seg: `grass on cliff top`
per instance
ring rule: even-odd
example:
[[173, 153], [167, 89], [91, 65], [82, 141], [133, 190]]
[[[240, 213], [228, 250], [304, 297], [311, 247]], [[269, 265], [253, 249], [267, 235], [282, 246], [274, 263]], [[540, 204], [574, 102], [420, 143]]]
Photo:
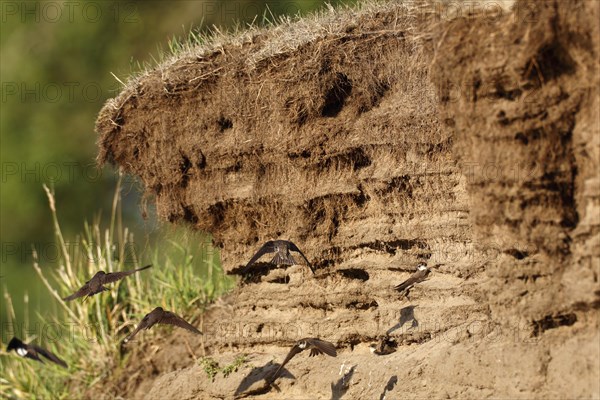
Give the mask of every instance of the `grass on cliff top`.
[[[173, 36], [168, 43], [168, 49], [159, 48], [157, 56], [151, 56], [151, 62], [136, 63], [137, 71], [123, 80], [113, 74], [114, 78], [122, 85], [124, 90], [133, 89], [142, 78], [156, 69], [165, 70], [181, 59], [187, 57], [201, 57], [216, 52], [221, 52], [226, 47], [241, 47], [246, 44], [253, 43], [256, 37], [264, 35], [268, 38], [258, 49], [250, 54], [247, 63], [255, 65], [262, 60], [292, 51], [308, 42], [327, 35], [345, 35], [349, 22], [357, 20], [366, 14], [396, 10], [399, 18], [410, 20], [418, 13], [427, 12], [432, 13], [434, 5], [443, 4], [432, 0], [414, 1], [380, 0], [341, 0], [334, 6], [326, 2], [319, 8], [303, 15], [300, 11], [294, 15], [275, 15], [267, 9], [262, 15], [257, 15], [251, 23], [235, 23], [229, 30], [217, 26], [207, 27], [203, 29], [193, 28], [184, 36]], [[514, 0], [483, 0], [505, 2]], [[196, 78], [203, 79], [209, 75]], [[215, 73], [223, 68], [219, 67]]]
[[[214, 251], [205, 235], [179, 230], [153, 247], [151, 254], [137, 254], [133, 234], [125, 227], [121, 227], [121, 180], [119, 180], [113, 202], [110, 226], [104, 227], [97, 222], [85, 225], [83, 234], [74, 241], [66, 241], [62, 234], [57, 215], [54, 194], [45, 186], [54, 223], [56, 245], [59, 250], [60, 261], [58, 270], [49, 270], [34, 252], [33, 268], [55, 301], [59, 312], [55, 315], [38, 315], [34, 320], [27, 312], [26, 321], [16, 321], [12, 305], [14, 301], [7, 290], [4, 302], [7, 314], [12, 323], [3, 328], [6, 337], [17, 336], [27, 343], [32, 342], [47, 348], [69, 364], [68, 370], [49, 362], [42, 363], [20, 357], [14, 352], [6, 353], [6, 343], [0, 342], [0, 398], [13, 399], [29, 398], [37, 399], [82, 397], [89, 388], [111, 375], [112, 371], [128, 362], [120, 353], [120, 345], [123, 339], [147, 313], [157, 306], [177, 312], [193, 324], [198, 325], [197, 318], [208, 304], [234, 286], [234, 282], [223, 273], [218, 252]], [[85, 301], [77, 299], [67, 303], [61, 299], [77, 290], [99, 270], [110, 272], [134, 269], [152, 263], [153, 267], [106, 286], [111, 290], [91, 297]], [[138, 340], [152, 340], [153, 329], [142, 334]], [[68, 247], [75, 242], [82, 251], [74, 252]], [[24, 303], [28, 306], [28, 299], [25, 295]], [[127, 347], [137, 345], [133, 341]]]

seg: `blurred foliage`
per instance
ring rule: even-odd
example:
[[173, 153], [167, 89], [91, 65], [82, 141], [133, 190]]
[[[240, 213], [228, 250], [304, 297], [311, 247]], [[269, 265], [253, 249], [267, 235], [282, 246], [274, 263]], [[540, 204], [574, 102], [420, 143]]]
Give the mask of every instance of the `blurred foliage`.
[[[53, 311], [39, 316], [39, 322], [29, 325], [26, 311], [25, 324], [21, 325], [16, 320], [12, 296], [6, 292], [4, 307], [13, 324], [8, 325], [0, 339], [0, 399], [40, 398], [70, 399], [76, 393], [86, 392], [105, 378], [111, 376], [116, 368], [126, 365], [131, 354], [130, 349], [139, 342], [152, 339], [157, 332], [177, 328], [166, 326], [157, 326], [150, 331], [141, 333], [135, 340], [126, 345], [122, 341], [148, 312], [157, 306], [174, 311], [194, 325], [200, 325], [197, 320], [198, 312], [232, 287], [235, 281], [227, 276], [219, 266], [219, 254], [211, 247], [208, 235], [180, 228], [172, 228], [165, 236], [172, 238], [159, 246], [153, 243], [152, 268], [107, 285], [107, 291], [85, 298], [76, 299], [67, 303], [61, 298], [76, 291], [99, 269], [111, 272], [140, 268], [139, 257], [131, 245], [135, 244], [133, 235], [127, 227], [122, 226], [121, 211], [121, 180], [118, 181], [114, 196], [108, 226], [97, 223], [87, 224], [80, 240], [83, 252], [72, 254], [66, 245], [69, 241], [63, 234], [56, 211], [56, 202], [53, 193], [45, 187], [49, 202], [54, 232], [53, 240], [59, 250], [60, 267], [52, 271], [43, 272], [44, 263], [33, 252], [33, 268], [37, 275], [36, 280], [42, 283], [50, 297]], [[12, 336], [49, 348], [69, 365], [64, 369], [47, 362], [41, 363], [3, 351]], [[26, 296], [23, 303], [29, 303]]]
[[[95, 167], [96, 144], [94, 125], [96, 115], [106, 100], [118, 94], [121, 85], [111, 74], [124, 81], [142, 65], [158, 58], [173, 37], [185, 37], [192, 28], [205, 30], [214, 25], [227, 29], [237, 23], [261, 23], [264, 15], [269, 18], [284, 14], [304, 13], [324, 6], [322, 1], [131, 1], [124, 1], [38, 2], [2, 1], [0, 33], [0, 79], [2, 84], [0, 110], [0, 162], [2, 170], [0, 190], [0, 240], [2, 244], [0, 271], [3, 297], [8, 286], [14, 298], [21, 299], [27, 290], [32, 308], [42, 313], [47, 309], [47, 294], [34, 276], [31, 253], [33, 245], [46, 268], [57, 268], [57, 252], [52, 239], [52, 221], [46, 207], [42, 184], [46, 183], [53, 187], [60, 206], [58, 210], [66, 237], [71, 237], [82, 229], [81, 222], [86, 219], [105, 220], [111, 216], [101, 214], [100, 210], [109, 209], [116, 178], [112, 166], [99, 171]], [[139, 219], [137, 187], [133, 178], [125, 187], [124, 217], [139, 239], [155, 230], [155, 224]], [[14, 304], [17, 321], [23, 318], [23, 303]], [[8, 321], [4, 311], [0, 311], [0, 324]]]

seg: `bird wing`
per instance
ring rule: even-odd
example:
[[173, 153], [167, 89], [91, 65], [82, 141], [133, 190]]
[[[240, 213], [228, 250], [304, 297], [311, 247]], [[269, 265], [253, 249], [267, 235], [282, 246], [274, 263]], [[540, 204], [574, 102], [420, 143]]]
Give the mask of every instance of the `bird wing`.
[[303, 253], [293, 242], [289, 241], [288, 242], [288, 246], [291, 251], [294, 251], [299, 253], [305, 261], [308, 266], [314, 275], [315, 270], [313, 268], [311, 264]]
[[188, 330], [197, 334], [202, 334], [202, 332], [179, 316], [169, 311], [165, 311], [163, 316], [160, 320], [159, 323], [165, 324], [169, 324], [177, 326]]
[[324, 353], [320, 350], [316, 348], [312, 348], [310, 351], [309, 356], [310, 357], [316, 356]]
[[395, 287], [396, 290], [401, 291], [402, 291], [408, 288], [416, 283], [423, 281], [426, 278], [430, 271], [428, 268], [427, 270], [423, 271], [418, 271], [414, 273], [405, 281]]
[[65, 368], [69, 368], [66, 362], [61, 359], [53, 353], [46, 349], [36, 345], [28, 345], [33, 348], [37, 353], [42, 355], [46, 358], [55, 363]]
[[247, 269], [266, 253], [271, 253], [275, 251], [274, 246], [274, 242], [272, 241], [268, 241], [261, 247], [251, 259], [246, 266], [245, 269]]
[[112, 283], [117, 281], [123, 278], [133, 274], [140, 271], [150, 268], [153, 265], [147, 265], [147, 266], [140, 268], [128, 271], [123, 271], [119, 272], [109, 273], [105, 275], [103, 280], [103, 284], [108, 283]]
[[90, 288], [89, 281], [88, 281], [76, 292], [68, 296], [63, 298], [64, 301], [70, 301], [74, 299], [88, 295], [90, 295], [91, 290]]
[[418, 280], [414, 275], [413, 275], [400, 284], [396, 286], [395, 287], [396, 290], [401, 291], [405, 290], [406, 289], [415, 284]]
[[131, 340], [139, 331], [143, 329], [147, 329], [149, 326], [149, 315], [151, 314], [147, 314], [144, 317], [137, 326], [135, 330], [123, 340], [125, 343]]
[[295, 355], [303, 351], [298, 345], [298, 343], [296, 343], [288, 353], [284, 360], [272, 376], [271, 375], [270, 381], [274, 381], [275, 379], [278, 375], [280, 371]]
[[322, 340], [315, 338], [303, 339], [315, 348], [314, 349], [319, 351], [319, 353], [324, 353], [330, 356], [335, 357], [337, 356], [337, 352], [335, 347], [332, 343]]

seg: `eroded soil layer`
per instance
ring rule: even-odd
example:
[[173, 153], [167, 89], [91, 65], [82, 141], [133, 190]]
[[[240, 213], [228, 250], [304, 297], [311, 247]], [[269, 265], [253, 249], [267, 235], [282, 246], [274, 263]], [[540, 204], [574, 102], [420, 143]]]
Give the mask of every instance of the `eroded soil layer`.
[[[392, 397], [599, 397], [598, 329], [600, 238], [599, 120], [598, 105], [599, 3], [582, 1], [518, 2], [511, 12], [496, 7], [494, 15], [473, 8], [458, 17], [436, 3], [389, 3], [326, 14], [318, 19], [250, 33], [203, 50], [189, 51], [130, 82], [121, 94], [107, 103], [98, 119], [100, 162], [108, 161], [141, 178], [147, 194], [155, 199], [159, 218], [210, 232], [220, 249], [225, 270], [234, 274], [266, 240], [280, 238], [295, 241], [318, 269], [314, 277], [305, 265], [273, 270], [258, 263], [254, 278], [245, 282], [203, 316], [202, 339], [182, 335], [158, 343], [155, 352], [145, 354], [135, 376], [124, 374], [111, 380], [114, 392], [127, 397], [174, 398], [218, 398], [253, 395], [269, 398], [379, 398], [385, 386]], [[294, 340], [315, 335], [339, 345], [339, 358], [316, 359], [300, 356], [288, 368], [295, 379], [279, 379], [279, 392], [262, 390], [263, 378], [272, 372]], [[208, 353], [225, 365], [241, 353], [249, 353], [252, 366], [211, 382], [193, 359]], [[404, 297], [391, 289], [413, 272], [418, 260], [434, 268], [430, 279]], [[387, 331], [399, 347], [393, 355], [377, 357], [366, 346]]]

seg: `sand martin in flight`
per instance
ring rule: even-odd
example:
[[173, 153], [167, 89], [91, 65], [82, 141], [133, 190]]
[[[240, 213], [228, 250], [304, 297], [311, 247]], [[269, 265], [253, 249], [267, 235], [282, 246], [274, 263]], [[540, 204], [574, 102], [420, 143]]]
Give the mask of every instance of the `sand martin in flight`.
[[19, 338], [13, 337], [10, 341], [7, 347], [7, 351], [15, 350], [18, 355], [22, 357], [33, 359], [39, 361], [43, 363], [44, 362], [40, 357], [40, 355], [57, 364], [67, 369], [67, 363], [59, 358], [54, 354], [48, 350], [36, 345], [32, 344], [27, 344], [23, 343]]
[[174, 325], [188, 330], [197, 334], [203, 334], [199, 330], [179, 316], [169, 311], [165, 311], [162, 307], [157, 307], [152, 311], [145, 315], [134, 331], [126, 338], [124, 339], [124, 343], [130, 341], [140, 330], [145, 329], [147, 330], [157, 323]]
[[290, 251], [298, 252], [305, 261], [308, 266], [314, 275], [314, 269], [308, 260], [299, 248], [295, 244], [290, 241], [284, 240], [274, 240], [266, 242], [250, 260], [244, 269], [245, 272], [262, 256], [267, 253], [276, 253], [270, 262], [271, 263], [277, 265], [296, 265], [297, 263], [293, 256], [290, 253]]
[[101, 292], [111, 290], [102, 285], [115, 282], [136, 272], [150, 268], [151, 264], [134, 270], [110, 273], [106, 273], [103, 271], [99, 271], [76, 292], [73, 294], [62, 299], [68, 301], [84, 296], [89, 297]]
[[430, 272], [430, 269], [424, 263], [420, 263], [417, 268], [417, 271], [411, 275], [408, 279], [403, 282], [395, 287], [395, 289], [401, 292], [411, 288], [414, 285], [425, 280]]
[[269, 380], [270, 382], [274, 381], [282, 368], [297, 354], [305, 350], [310, 349], [309, 357], [312, 357], [323, 353], [333, 357], [337, 356], [336, 348], [332, 343], [316, 338], [304, 338], [297, 341], [287, 355], [283, 362], [274, 373]]

